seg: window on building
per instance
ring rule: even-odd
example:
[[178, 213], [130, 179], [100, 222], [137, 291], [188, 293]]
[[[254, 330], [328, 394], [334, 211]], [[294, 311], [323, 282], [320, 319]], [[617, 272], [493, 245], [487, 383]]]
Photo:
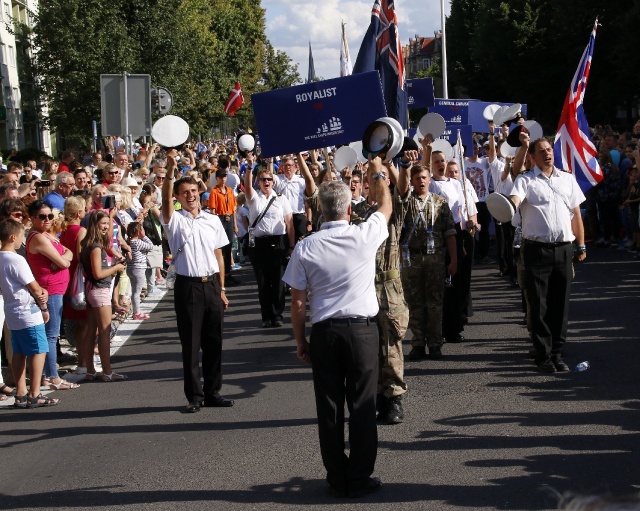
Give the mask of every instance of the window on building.
[[10, 20], [12, 16], [11, 13], [11, 9], [9, 3], [4, 3], [4, 21], [8, 21]]
[[12, 67], [16, 67], [16, 59], [15, 48], [9, 44], [8, 49], [8, 65]]

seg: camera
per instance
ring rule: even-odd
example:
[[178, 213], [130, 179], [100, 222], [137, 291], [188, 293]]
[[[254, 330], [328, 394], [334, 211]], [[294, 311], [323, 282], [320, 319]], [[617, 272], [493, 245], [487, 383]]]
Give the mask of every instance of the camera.
[[49, 180], [39, 180], [41, 181], [37, 181], [35, 185], [37, 187], [47, 187], [51, 186], [51, 181]]
[[102, 198], [102, 203], [103, 209], [111, 209], [115, 207], [115, 196], [113, 195], [107, 195]]

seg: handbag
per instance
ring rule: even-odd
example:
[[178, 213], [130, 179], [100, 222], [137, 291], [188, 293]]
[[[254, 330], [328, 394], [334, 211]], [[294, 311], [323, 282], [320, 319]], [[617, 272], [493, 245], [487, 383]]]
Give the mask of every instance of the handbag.
[[85, 290], [85, 280], [84, 271], [82, 265], [78, 264], [70, 284], [70, 304], [73, 309], [81, 311], [86, 310], [87, 306]]

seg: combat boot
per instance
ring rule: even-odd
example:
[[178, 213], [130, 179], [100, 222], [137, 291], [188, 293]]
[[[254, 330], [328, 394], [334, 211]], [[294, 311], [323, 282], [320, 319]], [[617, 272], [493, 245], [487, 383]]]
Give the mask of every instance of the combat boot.
[[388, 423], [393, 424], [398, 424], [404, 422], [404, 413], [402, 405], [402, 396], [398, 395], [388, 399], [388, 410], [387, 419]]

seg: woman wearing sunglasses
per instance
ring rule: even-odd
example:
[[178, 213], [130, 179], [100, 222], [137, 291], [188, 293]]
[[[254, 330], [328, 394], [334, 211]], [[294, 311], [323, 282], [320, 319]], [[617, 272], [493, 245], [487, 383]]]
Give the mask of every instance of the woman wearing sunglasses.
[[48, 232], [55, 217], [49, 204], [41, 200], [37, 200], [29, 205], [28, 211], [32, 224], [26, 243], [27, 260], [37, 282], [48, 294], [47, 308], [51, 317], [45, 326], [49, 348], [43, 373], [43, 385], [48, 386], [53, 390], [67, 390], [77, 388], [77, 384], [70, 383], [60, 378], [57, 368], [57, 341], [60, 334], [60, 327], [62, 318], [63, 298], [70, 280], [69, 268], [74, 254], [67, 248], [54, 236]]
[[289, 200], [283, 195], [277, 194], [273, 189], [274, 177], [272, 171], [260, 167], [257, 172], [258, 191], [254, 191], [252, 180], [252, 168], [256, 157], [251, 153], [247, 153], [248, 168], [245, 173], [246, 204], [249, 210], [249, 257], [255, 273], [258, 286], [263, 328], [282, 326], [283, 313], [285, 304], [285, 288], [282, 280], [286, 257], [290, 255], [295, 243], [292, 210]]

